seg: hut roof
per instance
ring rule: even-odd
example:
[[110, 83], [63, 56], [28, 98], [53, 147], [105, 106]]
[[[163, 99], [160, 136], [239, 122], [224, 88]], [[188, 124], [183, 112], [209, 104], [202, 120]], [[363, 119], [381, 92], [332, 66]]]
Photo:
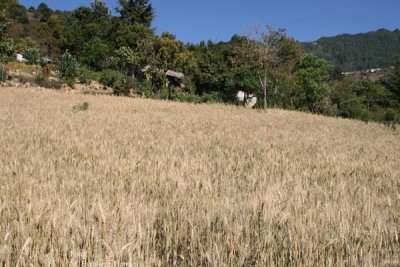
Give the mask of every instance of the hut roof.
[[178, 79], [182, 79], [184, 78], [184, 74], [179, 72], [171, 71], [173, 70], [168, 70], [166, 73], [167, 76], [173, 77]]

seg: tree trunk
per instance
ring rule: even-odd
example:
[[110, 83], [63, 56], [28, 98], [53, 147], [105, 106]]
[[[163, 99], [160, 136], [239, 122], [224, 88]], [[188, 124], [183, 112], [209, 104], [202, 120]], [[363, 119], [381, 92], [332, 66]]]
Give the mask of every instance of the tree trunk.
[[264, 110], [267, 110], [268, 107], [267, 102], [267, 72], [265, 72], [264, 76], [263, 85], [264, 101]]

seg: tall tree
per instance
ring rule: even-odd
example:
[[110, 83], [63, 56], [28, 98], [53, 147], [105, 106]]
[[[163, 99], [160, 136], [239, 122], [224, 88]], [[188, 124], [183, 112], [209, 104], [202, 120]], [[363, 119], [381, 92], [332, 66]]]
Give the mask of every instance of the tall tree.
[[326, 109], [330, 106], [329, 100], [330, 88], [328, 84], [329, 75], [331, 70], [331, 66], [324, 60], [320, 59], [313, 55], [307, 54], [295, 65], [294, 70], [295, 75], [299, 78], [301, 84], [304, 89], [306, 98], [307, 106], [310, 111], [318, 113], [326, 113]]
[[267, 109], [268, 104], [267, 101], [267, 97], [268, 79], [270, 71], [281, 62], [280, 54], [283, 53], [284, 41], [287, 38], [285, 29], [280, 29], [276, 30], [271, 26], [267, 26], [265, 30], [262, 26], [257, 26], [254, 31], [254, 33], [249, 35], [244, 41], [240, 42], [240, 46], [238, 48], [239, 53], [244, 61], [252, 65], [253, 70], [255, 71], [258, 78], [258, 81], [262, 90], [264, 102], [264, 109]]
[[99, 19], [109, 19], [111, 15], [109, 10], [106, 4], [101, 0], [94, 0], [91, 5], [92, 10], [95, 15], [96, 18]]
[[393, 72], [389, 77], [384, 83], [386, 88], [390, 91], [397, 101], [399, 106], [400, 106], [400, 60], [398, 60], [396, 64]]
[[[14, 46], [13, 41], [7, 38], [7, 36], [8, 30], [11, 24], [11, 22], [5, 10], [0, 10], [0, 63], [5, 63], [7, 62], [14, 53]], [[2, 64], [2, 68], [0, 72], [0, 80], [4, 80], [5, 78], [5, 66]]]
[[41, 3], [36, 10], [37, 14], [36, 16], [39, 16], [41, 21], [44, 22], [48, 20], [51, 16], [53, 13], [53, 12], [45, 3]]
[[154, 17], [154, 10], [149, 0], [119, 0], [121, 7], [116, 10], [121, 14], [121, 18], [127, 21], [131, 24], [138, 23], [147, 26], [145, 27], [150, 27]]
[[8, 32], [9, 28], [11, 25], [11, 21], [8, 16], [8, 15], [5, 10], [0, 10], [0, 62], [5, 63], [3, 62], [7, 62], [14, 53], [14, 45], [13, 40], [8, 38]]

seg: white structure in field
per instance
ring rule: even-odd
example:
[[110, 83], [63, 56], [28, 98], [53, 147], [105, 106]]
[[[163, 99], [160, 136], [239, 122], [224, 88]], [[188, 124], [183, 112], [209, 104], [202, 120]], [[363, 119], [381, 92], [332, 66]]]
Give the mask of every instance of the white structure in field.
[[238, 91], [236, 97], [236, 101], [237, 99], [238, 103], [248, 108], [253, 108], [257, 103], [257, 96], [254, 94], [250, 94], [242, 91]]
[[24, 58], [22, 54], [17, 54], [16, 58], [17, 62], [26, 62], [28, 61]]

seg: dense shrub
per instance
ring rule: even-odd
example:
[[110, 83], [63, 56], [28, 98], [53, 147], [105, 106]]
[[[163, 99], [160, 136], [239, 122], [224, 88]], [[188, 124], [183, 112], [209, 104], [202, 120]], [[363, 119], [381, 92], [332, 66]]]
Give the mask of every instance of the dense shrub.
[[143, 95], [147, 97], [151, 97], [152, 93], [152, 85], [151, 81], [147, 80], [141, 83], [141, 84], [137, 86], [137, 93]]
[[126, 82], [125, 76], [119, 72], [118, 71], [110, 70], [105, 70], [101, 72], [100, 79], [100, 83], [113, 89], [114, 94], [119, 95], [123, 93]]
[[360, 100], [356, 98], [352, 98], [352, 99], [342, 102], [340, 105], [339, 115], [345, 118], [359, 119], [364, 121], [368, 121], [370, 119], [370, 115], [368, 111], [366, 110], [364, 105], [360, 102]]
[[90, 84], [92, 80], [90, 76], [89, 70], [86, 68], [81, 68], [79, 72], [79, 76], [78, 78], [80, 83], [83, 84]]
[[386, 125], [394, 127], [398, 121], [398, 112], [396, 110], [389, 108], [391, 109], [387, 109], [384, 115], [384, 122]]
[[80, 66], [79, 71], [79, 76], [78, 78], [80, 83], [83, 84], [90, 84], [92, 80], [93, 81], [99, 81], [100, 79], [101, 74], [102, 73], [91, 70], [85, 66]]
[[28, 64], [33, 64], [31, 65], [38, 63], [39, 59], [39, 53], [36, 49], [30, 48], [23, 52], [23, 56], [27, 61]]
[[200, 98], [200, 102], [205, 103], [223, 103], [223, 100], [221, 94], [218, 92], [210, 92], [208, 93], [204, 93]]
[[47, 87], [49, 80], [49, 76], [48, 74], [43, 72], [39, 72], [39, 73], [35, 75], [34, 80], [34, 82], [38, 85], [43, 87]]
[[187, 94], [179, 93], [175, 95], [174, 100], [181, 102], [198, 103], [202, 102], [201, 101], [200, 96], [199, 96], [195, 94]]
[[79, 75], [79, 65], [77, 59], [67, 51], [67, 52], [64, 53], [56, 64], [56, 69], [58, 78], [63, 81], [70, 85], [74, 84], [75, 77], [76, 79]]
[[34, 82], [39, 86], [51, 89], [60, 89], [62, 84], [58, 81], [49, 79], [49, 74], [48, 74], [44, 72], [39, 72], [34, 78]]

